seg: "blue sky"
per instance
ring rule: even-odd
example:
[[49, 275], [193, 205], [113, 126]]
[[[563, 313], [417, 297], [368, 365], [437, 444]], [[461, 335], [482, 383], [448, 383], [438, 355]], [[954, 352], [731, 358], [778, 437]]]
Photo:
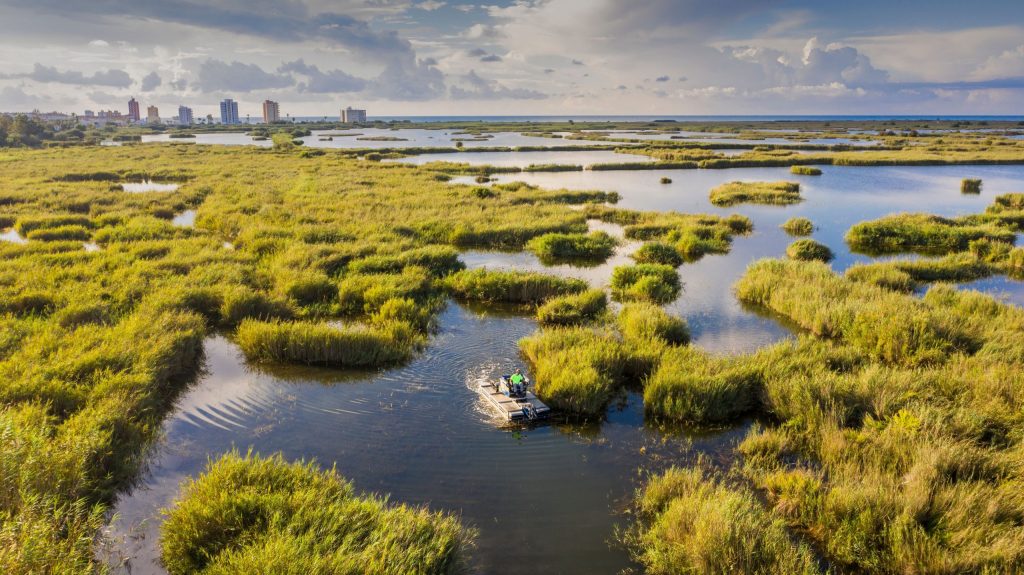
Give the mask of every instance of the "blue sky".
[[949, 2], [883, 1], [833, 2], [727, 0], [505, 0], [485, 4], [437, 0], [0, 0], [0, 107], [1, 111], [122, 109], [131, 95], [171, 116], [182, 103], [202, 114], [213, 112], [220, 97], [234, 97], [241, 102], [242, 114], [257, 114], [262, 99], [276, 99], [290, 115], [335, 115], [341, 105], [367, 106], [372, 115], [497, 114], [1024, 114], [1024, 1]]

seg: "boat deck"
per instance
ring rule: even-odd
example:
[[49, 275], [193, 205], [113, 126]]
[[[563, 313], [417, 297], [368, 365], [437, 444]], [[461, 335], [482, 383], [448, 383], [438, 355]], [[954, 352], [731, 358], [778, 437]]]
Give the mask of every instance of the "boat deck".
[[522, 410], [524, 403], [531, 403], [539, 419], [550, 415], [551, 409], [537, 398], [532, 392], [527, 391], [524, 398], [510, 398], [499, 391], [494, 383], [485, 383], [480, 385], [480, 392], [497, 411], [509, 421], [527, 420], [527, 416]]

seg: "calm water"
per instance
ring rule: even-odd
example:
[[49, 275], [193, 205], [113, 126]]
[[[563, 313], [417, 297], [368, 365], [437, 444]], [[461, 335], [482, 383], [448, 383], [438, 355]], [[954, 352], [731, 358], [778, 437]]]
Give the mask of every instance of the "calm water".
[[172, 192], [178, 189], [179, 184], [173, 183], [162, 183], [146, 180], [141, 182], [121, 183], [122, 189], [126, 192], [134, 193], [153, 192]]
[[[669, 435], [644, 423], [640, 398], [629, 392], [609, 408], [606, 420], [588, 425], [551, 424], [529, 429], [506, 428], [494, 419], [475, 391], [476, 383], [506, 371], [519, 363], [516, 341], [537, 329], [533, 318], [500, 311], [482, 311], [451, 303], [440, 317], [440, 329], [424, 353], [406, 366], [380, 372], [360, 373], [289, 368], [265, 372], [246, 365], [235, 346], [222, 336], [208, 339], [206, 374], [185, 394], [163, 426], [163, 436], [138, 487], [118, 500], [117, 519], [108, 529], [117, 552], [131, 559], [131, 573], [157, 573], [159, 509], [172, 504], [181, 481], [198, 473], [208, 459], [233, 448], [282, 453], [289, 459], [315, 458], [327, 467], [333, 464], [361, 490], [392, 494], [392, 499], [455, 512], [481, 532], [474, 563], [479, 573], [520, 573], [563, 574], [613, 574], [631, 566], [625, 551], [610, 543], [616, 526], [629, 523], [623, 512], [643, 470], [656, 470], [705, 452], [723, 463], [750, 424], [703, 434]], [[790, 216], [807, 216], [819, 227], [813, 236], [836, 251], [835, 270], [870, 258], [849, 252], [841, 238], [851, 224], [898, 211], [923, 211], [945, 215], [977, 214], [999, 193], [1024, 189], [1024, 166], [951, 167], [825, 167], [823, 177], [792, 176], [786, 169], [688, 170], [540, 173], [499, 176], [500, 181], [523, 180], [543, 187], [619, 191], [623, 208], [717, 214], [742, 213], [754, 220], [755, 232], [735, 239], [731, 253], [680, 267], [684, 293], [667, 309], [688, 319], [696, 345], [716, 353], [746, 352], [793, 335], [793, 330], [760, 310], [739, 305], [729, 288], [752, 260], [781, 256], [791, 239], [777, 227]], [[742, 206], [716, 209], [708, 200], [709, 189], [728, 180], [800, 180], [806, 201], [793, 206]], [[534, 269], [583, 278], [596, 286], [606, 286], [614, 266], [627, 263], [636, 243], [624, 241], [610, 261], [595, 267], [545, 266], [531, 254], [467, 251], [461, 257], [471, 267]], [[1010, 303], [1024, 304], [1024, 284], [997, 276], [963, 286], [1005, 296]], [[963, 177], [981, 177], [985, 184], [981, 196], [961, 195], [958, 188]], [[621, 227], [592, 223], [593, 227], [621, 236]], [[571, 163], [566, 156], [540, 162]], [[659, 184], [661, 176], [672, 177], [673, 184]]]
[[544, 164], [560, 164], [588, 166], [598, 163], [625, 162], [648, 162], [655, 161], [649, 156], [634, 154], [625, 154], [607, 150], [584, 150], [582, 151], [573, 151], [507, 152], [465, 152], [415, 155], [394, 160], [398, 162], [420, 165], [430, 162], [439, 161], [468, 163], [474, 165], [512, 166], [521, 167]]
[[191, 210], [186, 210], [176, 215], [172, 220], [172, 224], [181, 227], [194, 227], [194, 225], [196, 214], [196, 210], [190, 209]]

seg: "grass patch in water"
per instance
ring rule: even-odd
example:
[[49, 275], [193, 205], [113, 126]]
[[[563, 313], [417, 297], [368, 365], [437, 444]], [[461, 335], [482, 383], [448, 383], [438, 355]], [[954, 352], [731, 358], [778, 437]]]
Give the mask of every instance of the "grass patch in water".
[[475, 537], [473, 532], [462, 527], [456, 517], [422, 508], [389, 503], [385, 497], [357, 495], [352, 486], [333, 469], [323, 470], [309, 462], [286, 463], [280, 455], [265, 457], [230, 453], [208, 463], [201, 476], [184, 484], [180, 495], [161, 526], [160, 544], [162, 562], [171, 575], [198, 573], [352, 573], [453, 575], [465, 572], [466, 551]]
[[750, 203], [774, 205], [786, 205], [802, 202], [799, 183], [782, 181], [774, 182], [748, 182], [734, 181], [718, 186], [710, 191], [710, 200], [714, 205], [727, 207], [743, 203]]
[[578, 279], [561, 277], [534, 272], [500, 271], [478, 269], [460, 271], [445, 278], [444, 284], [455, 297], [466, 301], [500, 302], [523, 304], [538, 304], [553, 297], [579, 293], [587, 289], [587, 283]]
[[964, 178], [961, 182], [961, 186], [960, 190], [962, 194], [980, 194], [982, 189], [982, 180], [973, 178]]
[[670, 265], [656, 264], [637, 264], [616, 267], [611, 278], [611, 285], [613, 297], [619, 301], [648, 301], [654, 303], [669, 303], [678, 297], [682, 289], [681, 283], [676, 269]]
[[797, 237], [810, 235], [814, 232], [815, 228], [814, 224], [810, 219], [802, 217], [794, 217], [789, 219], [780, 226], [787, 234]]
[[653, 341], [660, 341], [670, 345], [683, 345], [690, 342], [690, 333], [686, 320], [669, 314], [659, 306], [650, 303], [636, 302], [625, 304], [622, 308], [617, 318], [617, 324], [620, 331], [625, 340], [638, 342]]
[[983, 238], [1012, 245], [1017, 237], [1012, 230], [993, 223], [978, 222], [973, 218], [946, 218], [934, 215], [902, 213], [860, 223], [851, 227], [845, 238], [851, 249], [868, 254], [883, 254], [905, 252], [917, 252], [929, 254], [945, 254], [968, 249], [970, 242]]
[[294, 363], [308, 365], [361, 368], [392, 365], [408, 359], [422, 342], [422, 338], [413, 326], [401, 321], [389, 322], [377, 328], [357, 325], [337, 326], [307, 321], [264, 321], [245, 319], [239, 326], [234, 339], [249, 360], [259, 362]]
[[685, 263], [685, 259], [676, 248], [671, 245], [661, 242], [647, 242], [630, 255], [637, 263], [644, 264], [659, 264], [671, 266], [676, 268]]
[[574, 260], [584, 260], [594, 262], [602, 262], [611, 256], [617, 244], [617, 240], [601, 230], [587, 234], [573, 234], [555, 233], [547, 234], [533, 238], [527, 243], [526, 248], [545, 262], [556, 262]]
[[592, 289], [581, 293], [551, 298], [538, 308], [537, 319], [542, 325], [577, 325], [593, 321], [607, 309], [607, 297], [603, 289]]
[[818, 176], [822, 175], [822, 170], [819, 168], [808, 166], [799, 165], [795, 166], [790, 166], [790, 172], [795, 175]]
[[805, 238], [796, 240], [789, 245], [786, 250], [786, 254], [790, 259], [804, 261], [816, 261], [829, 262], [835, 257], [830, 248], [812, 239]]

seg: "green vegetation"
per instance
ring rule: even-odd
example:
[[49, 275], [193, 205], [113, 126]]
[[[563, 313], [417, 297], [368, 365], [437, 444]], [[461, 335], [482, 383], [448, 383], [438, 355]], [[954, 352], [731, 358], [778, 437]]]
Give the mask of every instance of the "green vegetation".
[[663, 184], [670, 184], [672, 183], [672, 179], [668, 177], [664, 177], [660, 178], [660, 183]]
[[217, 573], [360, 573], [436, 575], [451, 575], [465, 572], [465, 552], [475, 535], [461, 527], [456, 517], [402, 505], [392, 505], [378, 496], [360, 496], [335, 470], [323, 471], [311, 462], [286, 463], [280, 456], [264, 457], [231, 453], [209, 463], [200, 478], [186, 482], [181, 497], [167, 513], [161, 531], [162, 560], [170, 574]]
[[669, 265], [657, 264], [638, 264], [616, 267], [612, 274], [611, 285], [613, 297], [620, 301], [647, 301], [655, 303], [667, 303], [677, 298], [682, 288], [680, 280], [675, 268]]
[[982, 179], [964, 178], [961, 183], [961, 193], [966, 194], [980, 194], [982, 186]]
[[808, 545], [794, 543], [782, 518], [764, 509], [755, 495], [745, 488], [730, 485], [722, 478], [698, 465], [691, 468], [672, 468], [650, 479], [645, 487], [637, 493], [636, 504], [639, 523], [624, 539], [636, 559], [653, 575], [672, 575], [680, 573], [742, 573], [754, 575], [788, 574], [809, 575], [821, 573], [814, 554]]
[[564, 278], [534, 272], [494, 271], [483, 269], [460, 271], [446, 278], [445, 285], [455, 297], [468, 301], [501, 302], [524, 304], [538, 304], [552, 297], [579, 293], [587, 289], [587, 283], [581, 280]]
[[798, 166], [791, 166], [790, 171], [792, 174], [799, 175], [814, 176], [818, 176], [822, 175], [822, 170], [818, 168], [807, 166], [800, 165]]
[[803, 217], [793, 217], [784, 222], [780, 227], [790, 235], [798, 237], [811, 235], [814, 231], [815, 227], [812, 221]]
[[673, 246], [678, 254], [686, 261], [696, 261], [705, 255], [727, 253], [734, 236], [749, 233], [753, 228], [751, 221], [743, 215], [732, 215], [725, 217], [701, 214], [680, 214], [672, 212], [652, 214], [612, 208], [605, 206], [590, 205], [585, 211], [586, 217], [625, 226], [624, 234], [627, 239], [648, 241], [655, 240]]
[[966, 250], [971, 242], [982, 238], [1012, 245], [1017, 237], [1013, 231], [995, 223], [980, 221], [975, 217], [949, 218], [925, 214], [904, 214], [885, 216], [877, 220], [859, 223], [850, 228], [845, 238], [851, 249], [870, 254], [880, 254], [904, 252], [916, 252], [928, 254], [942, 254]]
[[830, 248], [814, 240], [805, 238], [796, 240], [789, 245], [786, 250], [786, 254], [791, 259], [805, 261], [818, 261], [827, 262], [833, 259], [834, 255]]
[[612, 255], [617, 242], [614, 238], [601, 230], [587, 234], [576, 234], [550, 233], [535, 237], [526, 244], [526, 248], [535, 254], [544, 262], [554, 262], [572, 260], [587, 260], [595, 262], [602, 262]]
[[684, 319], [669, 315], [661, 307], [649, 303], [637, 302], [625, 304], [619, 314], [617, 319], [618, 327], [622, 335], [627, 341], [642, 342], [661, 342], [671, 345], [683, 345], [690, 342], [690, 335], [687, 323]]
[[679, 267], [686, 261], [673, 246], [662, 242], [646, 242], [630, 256], [639, 263], [648, 263], [668, 265], [674, 267]]
[[757, 374], [746, 366], [727, 358], [714, 358], [696, 348], [682, 347], [665, 352], [658, 366], [644, 386], [644, 402], [645, 412], [652, 417], [702, 425], [726, 422], [750, 411], [754, 406], [754, 387]]
[[734, 181], [719, 186], [711, 190], [710, 197], [711, 202], [718, 206], [731, 206], [742, 203], [751, 203], [775, 205], [783, 205], [797, 203], [801, 201], [799, 184], [794, 182], [744, 182]]
[[[237, 343], [249, 360], [262, 362], [294, 363], [340, 367], [377, 367], [396, 363], [409, 358], [420, 341], [413, 326], [399, 319], [387, 321], [381, 327], [349, 326], [341, 327], [318, 323], [245, 320], [239, 326], [236, 336]], [[392, 299], [381, 310], [393, 309]]]
[[604, 291], [599, 289], [592, 289], [578, 294], [557, 297], [550, 299], [538, 308], [537, 319], [542, 325], [577, 325], [592, 321], [605, 311], [607, 307], [607, 297]]

